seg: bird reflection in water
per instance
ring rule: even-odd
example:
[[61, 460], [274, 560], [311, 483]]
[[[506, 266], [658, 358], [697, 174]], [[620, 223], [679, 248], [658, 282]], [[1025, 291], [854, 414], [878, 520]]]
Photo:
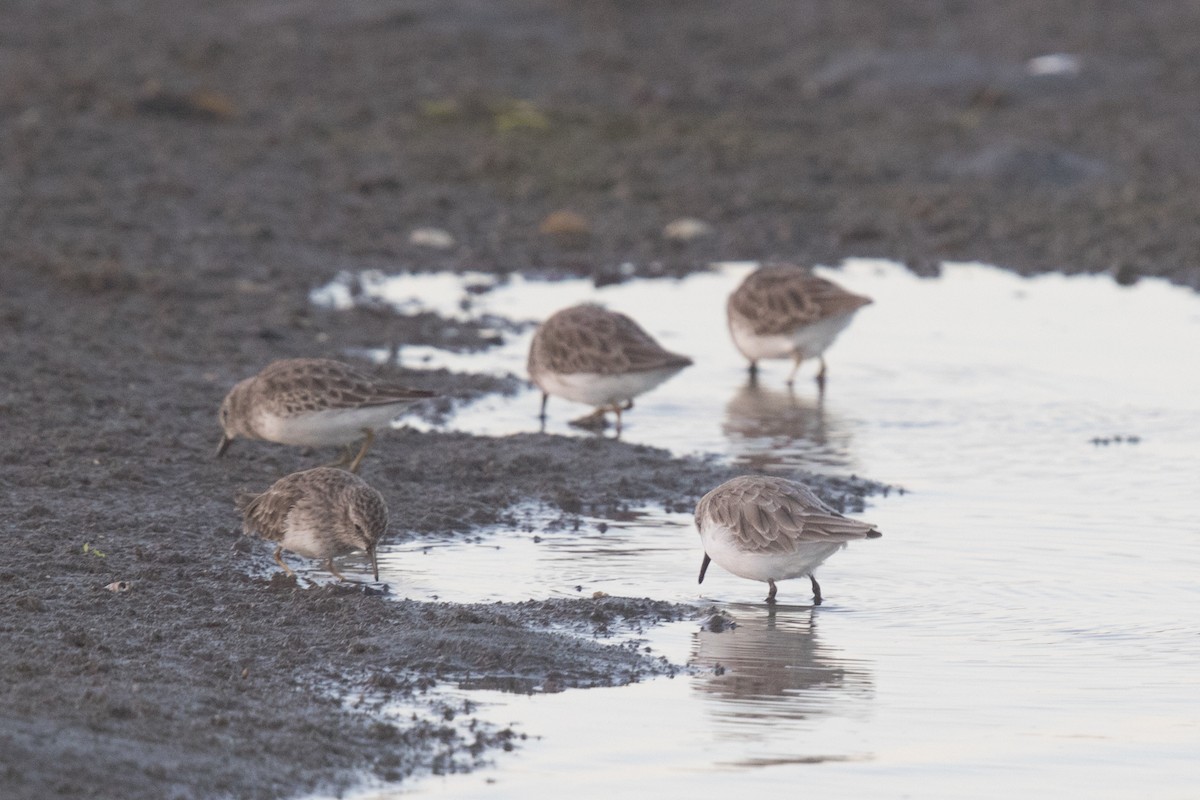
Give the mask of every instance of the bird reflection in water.
[[842, 470], [853, 467], [849, 452], [849, 432], [837, 416], [827, 412], [823, 396], [798, 395], [790, 389], [767, 388], [752, 379], [736, 391], [727, 404], [722, 430], [728, 440], [736, 462], [761, 471], [783, 466], [802, 466], [808, 469], [827, 467]]
[[807, 720], [819, 715], [858, 716], [874, 693], [873, 678], [865, 664], [846, 658], [841, 651], [822, 643], [817, 634], [817, 619], [812, 609], [801, 607], [766, 609], [760, 606], [732, 607], [736, 624], [722, 629], [707, 623], [693, 638], [691, 663], [701, 672], [693, 685], [707, 697], [719, 736], [737, 741], [760, 740], [765, 744], [762, 752], [740, 765], [858, 759], [862, 755], [822, 752], [818, 755], [795, 753], [783, 733], [791, 727], [783, 723]]

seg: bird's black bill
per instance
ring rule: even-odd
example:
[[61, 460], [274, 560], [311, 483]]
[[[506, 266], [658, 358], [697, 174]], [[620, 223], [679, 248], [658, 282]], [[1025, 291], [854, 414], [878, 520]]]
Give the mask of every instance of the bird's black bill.
[[221, 458], [233, 440], [227, 436], [223, 436], [219, 444], [214, 457]]
[[703, 581], [708, 567], [711, 562], [710, 556], [706, 553], [705, 553], [699, 575], [698, 583], [702, 583]]

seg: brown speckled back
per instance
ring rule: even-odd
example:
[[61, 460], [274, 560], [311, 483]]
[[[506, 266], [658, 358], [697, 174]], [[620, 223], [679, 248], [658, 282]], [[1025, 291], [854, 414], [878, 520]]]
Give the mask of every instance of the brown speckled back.
[[546, 371], [564, 374], [589, 373], [609, 375], [653, 370], [672, 367], [682, 368], [692, 363], [690, 358], [666, 350], [627, 315], [607, 310], [593, 304], [583, 304], [561, 310], [546, 320], [535, 333], [528, 360], [528, 368], [531, 376]]
[[870, 298], [854, 294], [800, 266], [790, 265], [775, 265], [760, 268], [747, 277], [728, 299], [727, 309], [731, 318], [735, 315], [745, 320], [757, 335], [787, 334], [802, 326], [811, 324], [827, 318], [850, 313], [872, 302]]
[[319, 467], [285, 476], [260, 494], [241, 493], [235, 500], [244, 517], [243, 529], [246, 534], [277, 542], [283, 541], [289, 524], [302, 524], [323, 532], [339, 545], [330, 549], [348, 550], [377, 542], [387, 530], [388, 511], [380, 493], [352, 472], [329, 467]]
[[252, 390], [261, 407], [275, 414], [286, 415], [332, 409], [347, 409], [409, 402], [432, 396], [432, 392], [407, 388], [395, 382], [376, 378], [348, 364], [330, 359], [288, 359], [274, 362], [262, 370], [254, 380]]
[[698, 503], [695, 514], [697, 527], [702, 530], [709, 525], [721, 525], [730, 528], [740, 548], [748, 552], [781, 553], [793, 551], [797, 544], [807, 542], [841, 542], [882, 536], [873, 525], [845, 517], [828, 506], [807, 487], [797, 482], [771, 476], [749, 475], [732, 479], [706, 494]]

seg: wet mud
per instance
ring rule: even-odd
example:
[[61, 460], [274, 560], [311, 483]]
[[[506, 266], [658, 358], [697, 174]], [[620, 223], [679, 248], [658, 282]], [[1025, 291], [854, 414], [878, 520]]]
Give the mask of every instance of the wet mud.
[[[472, 766], [518, 744], [512, 730], [449, 724], [470, 710], [432, 708], [428, 720], [385, 719], [377, 709], [446, 681], [544, 691], [621, 683], [678, 668], [608, 638], [665, 619], [709, 619], [713, 611], [636, 598], [587, 598], [482, 606], [414, 602], [355, 586], [298, 584], [272, 575], [268, 548], [241, 538], [232, 496], [333, 456], [241, 440], [216, 461], [216, 409], [227, 388], [273, 359], [415, 343], [484, 349], [502, 333], [428, 315], [403, 316], [372, 306], [341, 313], [313, 308], [307, 293], [345, 271], [375, 268], [558, 271], [607, 280], [698, 269], [712, 259], [890, 257], [927, 271], [943, 259], [987, 259], [1018, 270], [1110, 270], [1122, 281], [1149, 274], [1200, 287], [1192, 104], [1200, 77], [1194, 8], [1098, 3], [1082, 27], [1076, 10], [1023, 1], [971, 6], [912, 2], [848, 9], [796, 3], [526, 3], [212, 3], [167, 11], [158, 3], [26, 3], [0, 10], [0, 523], [5, 551], [0, 559], [0, 794], [5, 797], [274, 798]], [[529, 432], [493, 438], [405, 429], [379, 437], [361, 472], [389, 501], [394, 536], [484, 535], [522, 504], [542, 504], [551, 526], [651, 505], [682, 511], [732, 472], [723, 465], [611, 440], [539, 435], [531, 407]], [[437, 420], [456, 403], [518, 385], [488, 376], [412, 371], [404, 379], [443, 396], [420, 413]], [[812, 480], [822, 495], [853, 508], [877, 485], [852, 478]], [[1056, 51], [1079, 55], [1078, 72], [1032, 76], [1027, 59]], [[412, 243], [407, 234], [421, 225], [446, 229], [454, 242], [443, 250]], [[691, 216], [711, 226], [691, 240], [663, 238], [664, 225]]]

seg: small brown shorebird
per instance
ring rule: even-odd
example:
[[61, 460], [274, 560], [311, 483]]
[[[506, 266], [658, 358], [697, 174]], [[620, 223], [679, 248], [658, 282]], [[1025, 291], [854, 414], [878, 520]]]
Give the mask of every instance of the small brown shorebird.
[[727, 305], [728, 324], [736, 347], [749, 360], [751, 377], [757, 375], [757, 362], [762, 359], [791, 359], [794, 363], [786, 383], [791, 387], [802, 360], [819, 358], [820, 369], [816, 378], [819, 389], [823, 391], [826, 377], [826, 366], [823, 353], [849, 323], [858, 309], [872, 302], [870, 298], [854, 294], [800, 266], [790, 265], [763, 266], [749, 275], [729, 297]]
[[356, 454], [350, 446], [334, 466], [347, 466], [353, 473], [357, 471], [374, 438], [374, 430], [388, 425], [404, 408], [421, 399], [433, 396], [432, 392], [408, 388], [397, 383], [373, 377], [348, 364], [328, 359], [289, 359], [273, 362], [256, 375], [237, 383], [224, 399], [220, 409], [220, 422], [223, 434], [215, 455], [221, 456], [236, 437], [305, 446], [348, 445], [362, 436], [362, 443]]
[[540, 416], [544, 421], [548, 397], [552, 395], [596, 407], [596, 412], [571, 423], [583, 427], [603, 427], [606, 411], [616, 412], [616, 434], [621, 433], [622, 413], [633, 407], [633, 398], [655, 387], [692, 363], [690, 358], [666, 350], [629, 316], [591, 304], [582, 304], [557, 311], [539, 327], [533, 338], [527, 364], [532, 381], [543, 392]]
[[388, 520], [387, 507], [380, 493], [358, 476], [344, 470], [330, 467], [319, 467], [285, 476], [263, 493], [240, 493], [235, 500], [243, 516], [243, 532], [278, 544], [273, 557], [289, 576], [296, 573], [281, 559], [284, 549], [308, 558], [325, 560], [326, 569], [340, 580], [347, 580], [334, 565], [333, 558], [358, 550], [365, 551], [370, 558], [375, 581], [379, 580], [376, 547], [386, 531]]
[[695, 521], [705, 550], [698, 582], [703, 582], [710, 560], [739, 577], [765, 582], [769, 584], [768, 604], [775, 604], [776, 581], [805, 576], [810, 578], [814, 605], [821, 604], [823, 597], [813, 572], [820, 564], [851, 541], [883, 536], [873, 525], [847, 518], [824, 503], [807, 487], [797, 482], [776, 477], [750, 475], [735, 478], [713, 489], [700, 500], [695, 510]]

